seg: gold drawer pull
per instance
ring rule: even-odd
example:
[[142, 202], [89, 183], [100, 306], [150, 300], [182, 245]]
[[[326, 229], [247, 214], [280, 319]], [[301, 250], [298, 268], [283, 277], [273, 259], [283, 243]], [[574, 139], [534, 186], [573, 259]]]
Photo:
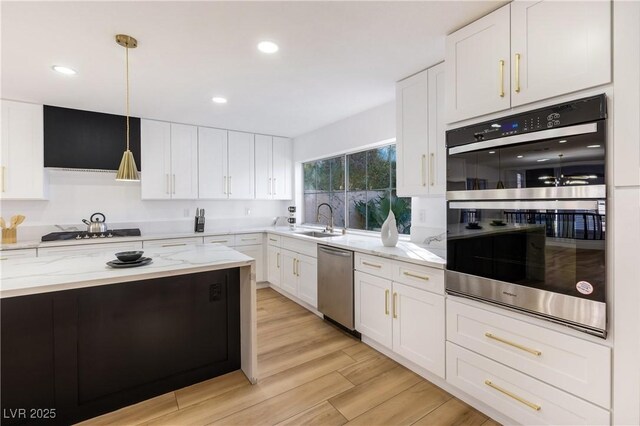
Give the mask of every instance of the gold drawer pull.
[[161, 246], [164, 247], [170, 247], [181, 246], [185, 246], [188, 244], [186, 243], [177, 243], [175, 244], [165, 244]]
[[514, 342], [512, 342], [496, 336], [491, 333], [487, 332], [485, 332], [485, 336], [488, 338], [498, 341], [507, 345], [512, 346], [519, 349], [530, 353], [537, 356], [541, 356], [542, 352], [538, 350], [532, 349]]
[[418, 275], [408, 272], [407, 273], [406, 271], [402, 273], [407, 276], [419, 279], [426, 281], [430, 280], [429, 279], [429, 277]]
[[488, 386], [510, 397], [527, 406], [536, 411], [539, 411], [541, 408], [541, 406], [533, 403], [509, 391], [494, 384], [489, 380], [485, 380], [484, 383]]
[[277, 242], [278, 240], [277, 239], [269, 238], [270, 241]]
[[254, 241], [257, 239], [254, 237], [252, 238], [241, 238], [241, 241]]
[[398, 318], [397, 313], [397, 294], [395, 291], [393, 294], [393, 318], [396, 319]]
[[387, 288], [385, 291], [385, 315], [389, 315], [389, 294], [390, 292]]
[[213, 240], [209, 241], [209, 243], [225, 243], [229, 241], [230, 240]]
[[365, 261], [362, 261], [362, 264], [368, 266], [377, 268], [381, 268], [382, 266], [377, 264], [373, 264]]
[[515, 91], [516, 93], [520, 93], [521, 89], [520, 84], [520, 60], [521, 56], [518, 52], [515, 55], [515, 68], [516, 86]]
[[504, 87], [504, 71], [505, 61], [503, 60], [499, 60], [499, 67], [500, 73], [499, 71], [500, 85], [499, 96], [503, 97], [505, 96]]

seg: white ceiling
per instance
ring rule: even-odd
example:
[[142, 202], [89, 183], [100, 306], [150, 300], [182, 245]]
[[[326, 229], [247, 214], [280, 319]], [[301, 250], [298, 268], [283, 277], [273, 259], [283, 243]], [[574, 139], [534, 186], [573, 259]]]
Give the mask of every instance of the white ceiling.
[[[125, 33], [138, 38], [138, 48], [130, 52], [131, 88], [131, 113], [135, 116], [294, 137], [394, 99], [394, 82], [439, 62], [444, 58], [444, 36], [502, 5], [505, 1], [377, 2], [92, 2], [2, 2], [1, 6], [2, 80], [2, 98], [119, 114], [124, 114], [124, 49], [114, 42], [115, 33]], [[254, 46], [265, 38], [279, 43], [280, 51], [270, 56], [260, 53]], [[70, 77], [53, 72], [50, 67], [56, 63], [77, 69], [78, 74]], [[216, 95], [228, 97], [227, 105], [214, 105], [210, 99]]]

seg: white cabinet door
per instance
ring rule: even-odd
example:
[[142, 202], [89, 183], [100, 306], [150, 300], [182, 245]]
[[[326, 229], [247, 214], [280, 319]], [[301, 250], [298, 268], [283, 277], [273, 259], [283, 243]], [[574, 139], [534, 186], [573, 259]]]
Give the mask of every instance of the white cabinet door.
[[393, 350], [407, 359], [443, 378], [445, 377], [445, 324], [444, 297], [423, 290], [419, 290], [405, 285], [393, 282]]
[[255, 149], [254, 140], [254, 134], [232, 131], [228, 131], [228, 193], [230, 199], [255, 199], [255, 160], [254, 153]]
[[273, 199], [273, 137], [269, 136], [255, 134], [255, 185], [256, 199]]
[[0, 161], [1, 170], [0, 183], [1, 187], [0, 198], [5, 199], [45, 199], [44, 171], [43, 106], [32, 104], [1, 100], [2, 122]]
[[282, 270], [280, 287], [292, 295], [296, 296], [298, 293], [297, 288], [296, 261], [296, 253], [290, 252], [285, 250], [281, 250], [281, 263], [280, 263]]
[[611, 82], [611, 3], [607, 1], [544, 1], [516, 1], [511, 4], [511, 15], [512, 107]]
[[298, 297], [302, 300], [317, 309], [317, 259], [312, 257], [301, 255], [297, 255], [296, 271], [298, 278]]
[[228, 169], [227, 131], [213, 128], [198, 127], [198, 190], [200, 199], [225, 199], [228, 197], [227, 192], [227, 181]]
[[[291, 140], [287, 138], [277, 137], [273, 137], [272, 194], [274, 199], [287, 200], [292, 199], [292, 149]], [[255, 160], [259, 160], [258, 155]]]
[[171, 166], [171, 123], [165, 122], [141, 119], [141, 199], [166, 199], [171, 198], [172, 187]]
[[424, 71], [397, 83], [396, 88], [396, 114], [397, 190], [398, 196], [428, 195], [427, 177], [428, 157], [428, 72]]
[[198, 131], [196, 126], [193, 126], [171, 123], [171, 153], [172, 195], [172, 199], [198, 199]]
[[235, 250], [255, 259], [256, 277], [256, 282], [260, 282], [265, 281], [265, 269], [264, 260], [263, 245], [249, 245], [247, 246], [235, 247]]
[[445, 63], [446, 67], [446, 121], [450, 123], [510, 108], [510, 5], [506, 5], [492, 13], [446, 37]]
[[203, 243], [203, 237], [187, 237], [185, 238], [159, 239], [160, 240], [146, 240], [142, 243], [145, 249], [153, 247], [175, 247], [188, 246], [195, 245]]
[[277, 287], [281, 287], [281, 255], [280, 248], [268, 244], [267, 249], [267, 280], [273, 285]]
[[428, 191], [429, 195], [442, 195], [445, 193], [446, 181], [446, 151], [444, 106], [445, 98], [445, 64], [442, 63], [427, 70], [428, 74], [428, 150], [429, 154], [428, 163], [428, 180], [429, 184]]
[[355, 299], [356, 303], [355, 310], [355, 324], [356, 330], [360, 332], [365, 336], [391, 349], [393, 342], [392, 336], [393, 328], [391, 313], [391, 291], [392, 285], [391, 281], [356, 271], [354, 274], [355, 288], [356, 292]]
[[30, 258], [37, 257], [37, 251], [34, 247], [34, 249], [24, 249], [8, 250], [4, 250], [0, 251], [0, 260], [10, 259], [17, 258]]

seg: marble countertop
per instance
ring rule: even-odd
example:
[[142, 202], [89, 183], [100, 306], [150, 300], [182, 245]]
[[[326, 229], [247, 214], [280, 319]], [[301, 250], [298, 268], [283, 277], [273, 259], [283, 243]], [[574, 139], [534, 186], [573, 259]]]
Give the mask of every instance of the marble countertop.
[[89, 255], [83, 254], [38, 257], [34, 258], [7, 259], [2, 262], [0, 293], [0, 298], [10, 297], [103, 285], [193, 273], [252, 265], [254, 259], [225, 246], [217, 244], [174, 247], [154, 247], [146, 249], [144, 255], [153, 259], [152, 263], [141, 267], [117, 269], [107, 266], [106, 261], [114, 260], [113, 251], [105, 247], [105, 251]]

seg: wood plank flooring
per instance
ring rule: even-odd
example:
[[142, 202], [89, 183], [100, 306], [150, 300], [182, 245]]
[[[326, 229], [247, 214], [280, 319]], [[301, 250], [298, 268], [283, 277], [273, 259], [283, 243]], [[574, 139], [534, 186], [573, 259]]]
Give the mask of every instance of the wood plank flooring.
[[390, 359], [327, 323], [305, 309], [269, 288], [258, 289], [258, 356], [259, 384], [251, 386], [240, 370], [145, 401], [87, 421], [82, 425], [240, 425], [244, 426], [255, 425], [446, 425], [499, 426], [496, 422]]

